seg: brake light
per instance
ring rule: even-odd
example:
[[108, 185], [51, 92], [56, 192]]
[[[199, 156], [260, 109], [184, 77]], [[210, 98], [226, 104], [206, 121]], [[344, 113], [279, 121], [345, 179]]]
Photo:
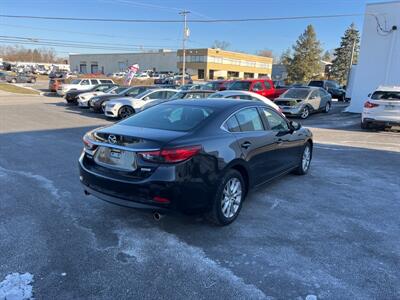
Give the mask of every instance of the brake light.
[[375, 103], [374, 103], [367, 101], [366, 101], [364, 105], [364, 108], [372, 108], [377, 107], [380, 105]]
[[155, 202], [162, 203], [170, 203], [170, 200], [167, 198], [158, 196], [154, 196], [153, 199]]
[[171, 149], [166, 149], [154, 151], [141, 152], [137, 154], [145, 160], [160, 163], [174, 163], [181, 162], [187, 160], [197, 154], [201, 150], [201, 146], [192, 146], [188, 147], [184, 147]]

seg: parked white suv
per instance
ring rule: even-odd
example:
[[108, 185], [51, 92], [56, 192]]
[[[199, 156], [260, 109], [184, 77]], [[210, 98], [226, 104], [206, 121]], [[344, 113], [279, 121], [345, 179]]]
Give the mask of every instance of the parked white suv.
[[134, 97], [135, 98], [129, 97], [119, 98], [108, 101], [105, 105], [104, 112], [107, 117], [116, 118], [124, 118], [128, 117], [138, 111], [146, 104], [157, 99], [167, 99], [173, 96], [178, 90], [172, 89], [150, 89], [146, 91]]
[[88, 79], [87, 78], [83, 78], [81, 79], [77, 79], [73, 80], [70, 84], [62, 84], [57, 90], [57, 94], [61, 96], [64, 96], [68, 91], [73, 90], [83, 90], [90, 89], [99, 84], [108, 83], [114, 83], [113, 80], [109, 79], [96, 79], [92, 78]]
[[369, 99], [365, 102], [363, 111], [362, 116], [361, 126], [363, 129], [367, 129], [374, 125], [382, 127], [400, 126], [400, 86], [379, 86], [373, 93], [368, 95]]

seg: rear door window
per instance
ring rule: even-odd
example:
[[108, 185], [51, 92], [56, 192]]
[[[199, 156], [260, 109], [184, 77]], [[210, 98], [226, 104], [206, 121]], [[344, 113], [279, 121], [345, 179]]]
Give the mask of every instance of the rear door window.
[[226, 122], [225, 125], [225, 129], [231, 132], [240, 132], [240, 126], [235, 116], [231, 116]]
[[241, 131], [259, 131], [264, 130], [264, 128], [259, 114], [257, 109], [255, 108], [246, 108], [236, 113], [235, 115], [239, 124]]
[[262, 82], [258, 82], [254, 83], [254, 84], [252, 88], [253, 91], [260, 91], [264, 89], [263, 84], [262, 86]]
[[97, 85], [98, 83], [99, 82], [95, 79], [91, 79], [91, 81], [90, 79], [91, 85]]
[[113, 83], [112, 80], [106, 80], [102, 79], [104, 80], [100, 80], [100, 83]]
[[271, 89], [271, 85], [270, 82], [266, 81], [264, 81], [265, 88], [268, 90]]

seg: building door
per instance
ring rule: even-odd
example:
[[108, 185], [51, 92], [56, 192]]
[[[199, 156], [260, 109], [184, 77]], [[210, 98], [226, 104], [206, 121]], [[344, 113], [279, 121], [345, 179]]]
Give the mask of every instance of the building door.
[[205, 73], [204, 75], [204, 69], [198, 69], [198, 79], [204, 79], [205, 75], [204, 77]]
[[85, 74], [87, 73], [87, 67], [86, 63], [81, 63], [80, 65], [79, 72]]
[[214, 79], [214, 70], [209, 70], [209, 79], [212, 80]]
[[96, 63], [92, 63], [91, 66], [91, 73], [93, 74], [98, 73], [98, 64]]

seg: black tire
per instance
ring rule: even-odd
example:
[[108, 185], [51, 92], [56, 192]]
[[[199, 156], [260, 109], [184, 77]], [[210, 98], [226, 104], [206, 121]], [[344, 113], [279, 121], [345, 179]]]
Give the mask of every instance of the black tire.
[[[311, 164], [312, 156], [312, 150], [313, 150], [312, 146], [310, 142], [307, 142], [304, 146], [300, 156], [299, 163], [298, 167], [294, 170], [294, 173], [298, 175], [304, 175], [308, 173]], [[307, 165], [305, 167], [305, 164], [303, 162], [305, 154], [307, 147], [309, 150], [309, 161]]]
[[329, 102], [327, 102], [323, 111], [325, 113], [329, 113], [329, 112], [331, 108], [331, 103]]
[[135, 113], [135, 111], [132, 107], [128, 106], [124, 105], [126, 106], [123, 106], [119, 109], [118, 114], [119, 118], [123, 119], [127, 118]]
[[[211, 210], [207, 213], [206, 218], [214, 224], [220, 226], [224, 226], [229, 224], [233, 222], [238, 216], [240, 212], [245, 196], [246, 188], [242, 175], [237, 171], [232, 169], [227, 171], [221, 180], [214, 198]], [[230, 181], [235, 179], [239, 181], [241, 190], [240, 203], [234, 202], [231, 205], [238, 205], [237, 209], [231, 217], [228, 217], [224, 214], [223, 209], [224, 191]], [[226, 209], [229, 211], [231, 206]]]
[[308, 118], [310, 114], [310, 110], [308, 106], [305, 106], [302, 110], [300, 114], [300, 118], [302, 119], [306, 119]]
[[364, 129], [370, 129], [370, 125], [369, 122], [367, 122], [361, 121], [361, 128]]

